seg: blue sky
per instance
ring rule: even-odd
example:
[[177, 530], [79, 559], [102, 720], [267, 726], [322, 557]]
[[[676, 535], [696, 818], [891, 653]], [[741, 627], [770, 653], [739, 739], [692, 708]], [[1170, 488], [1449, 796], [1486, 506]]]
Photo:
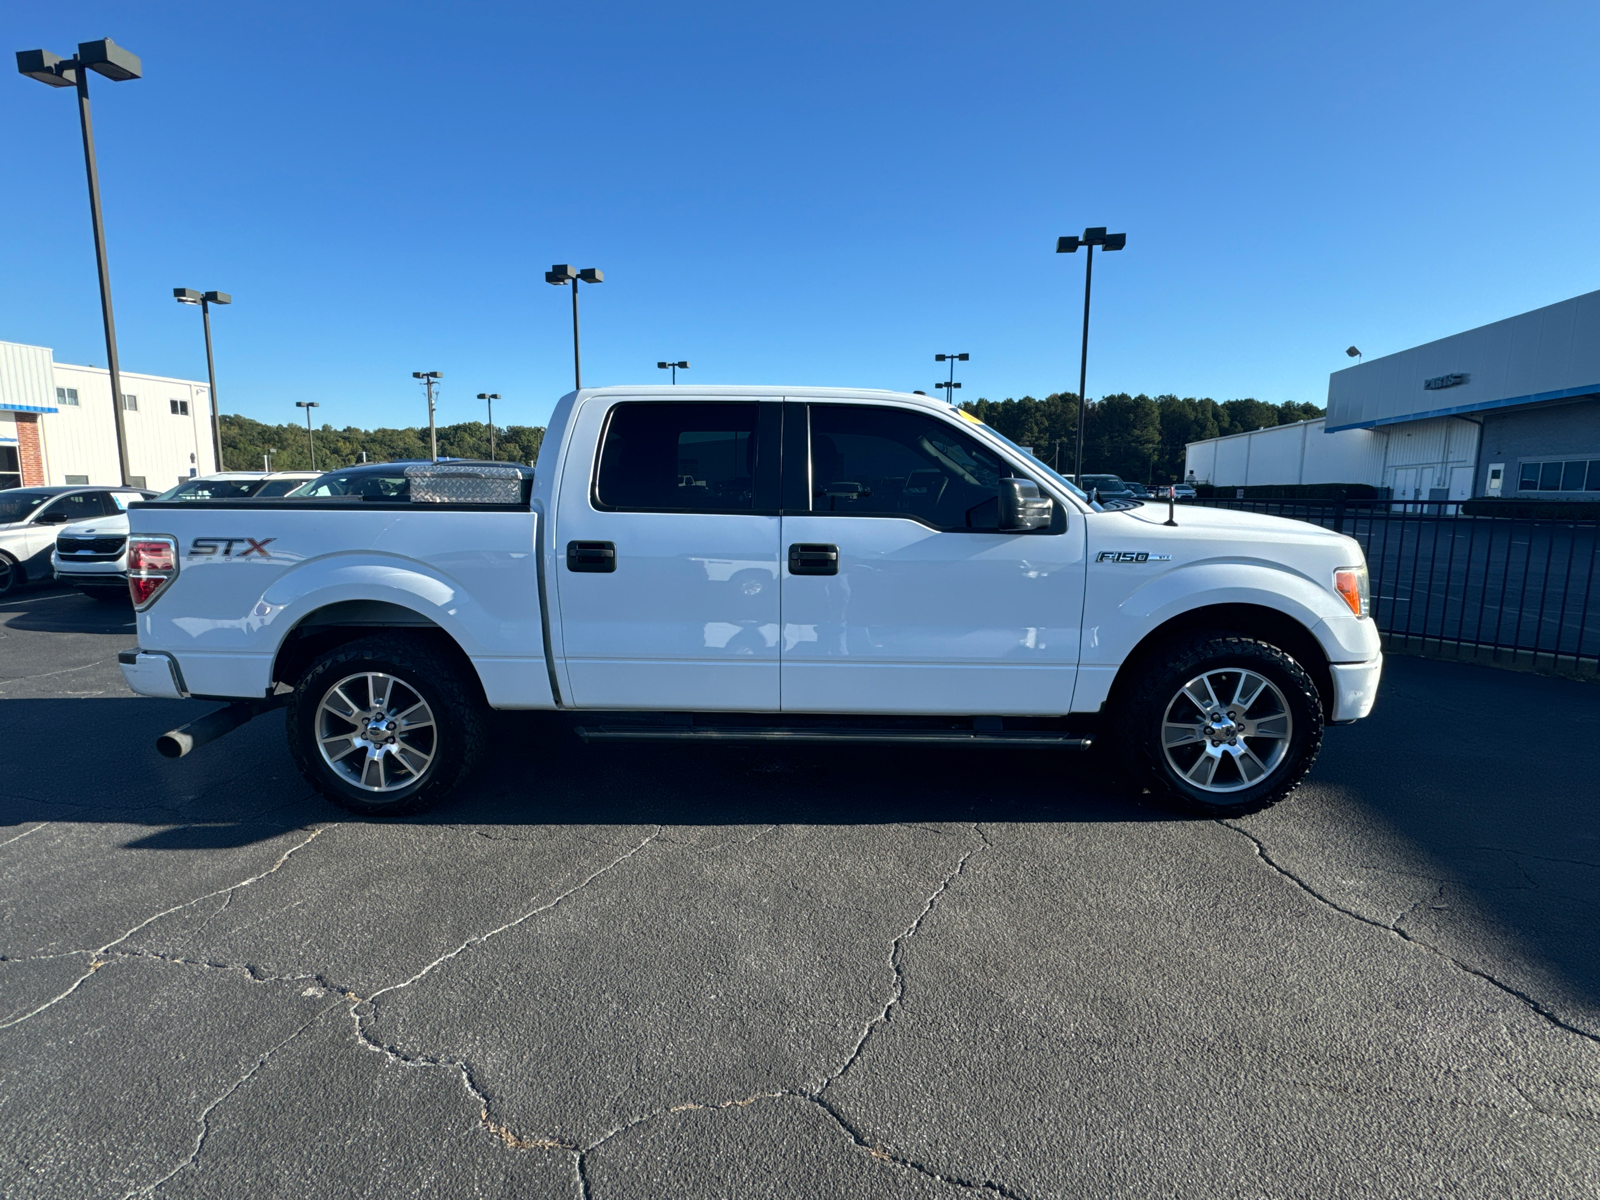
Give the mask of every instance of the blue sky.
[[[316, 399], [334, 426], [419, 424], [426, 412], [411, 370], [443, 370], [441, 422], [479, 418], [478, 391], [501, 392], [500, 423], [540, 423], [571, 382], [569, 300], [542, 275], [557, 260], [607, 273], [582, 299], [587, 383], [656, 381], [658, 358], [691, 359], [684, 381], [932, 388], [935, 351], [965, 351], [963, 399], [1076, 388], [1084, 257], [1052, 254], [1055, 236], [1102, 224], [1129, 234], [1125, 252], [1098, 256], [1088, 394], [1123, 391], [1322, 402], [1351, 342], [1372, 357], [1600, 287], [1600, 224], [1596, 220], [1600, 5], [1430, 4], [743, 4], [85, 3], [12, 0], [0, 15], [10, 51], [110, 36], [144, 57], [142, 81], [91, 84], [124, 369], [204, 378], [198, 312], [173, 303], [173, 286], [231, 291], [236, 304], [214, 316], [222, 408], [268, 421], [294, 420], [294, 399]], [[0, 191], [0, 339], [53, 346], [59, 361], [104, 363], [81, 154], [72, 96], [9, 73], [0, 87], [8, 182]]]

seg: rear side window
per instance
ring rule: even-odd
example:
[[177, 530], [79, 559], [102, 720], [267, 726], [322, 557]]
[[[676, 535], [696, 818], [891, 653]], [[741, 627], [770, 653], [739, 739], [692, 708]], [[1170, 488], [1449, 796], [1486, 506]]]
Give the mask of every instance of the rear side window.
[[756, 508], [759, 404], [752, 402], [641, 402], [616, 404], [608, 417], [595, 484], [596, 505], [604, 509], [687, 512], [750, 512]]
[[1012, 474], [999, 457], [944, 421], [905, 410], [867, 406], [813, 404], [810, 408], [811, 511], [815, 513], [910, 517], [944, 531], [998, 529], [998, 487], [1001, 477]]

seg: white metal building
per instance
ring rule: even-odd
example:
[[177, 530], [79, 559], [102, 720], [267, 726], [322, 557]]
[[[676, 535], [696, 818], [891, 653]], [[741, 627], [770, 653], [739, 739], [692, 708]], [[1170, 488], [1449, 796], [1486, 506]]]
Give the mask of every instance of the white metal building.
[[[0, 341], [0, 486], [87, 484], [115, 485], [121, 483], [109, 373], [105, 368], [55, 363], [50, 348]], [[122, 375], [124, 414], [132, 484], [162, 491], [193, 475], [215, 472], [209, 387], [202, 382], [124, 371]]]
[[1224, 487], [1332, 483], [1363, 484], [1390, 488], [1395, 499], [1447, 500], [1500, 496], [1562, 500], [1593, 500], [1600, 496], [1600, 290], [1334, 372], [1330, 378], [1326, 419], [1294, 425], [1189, 444], [1186, 469], [1196, 480]]

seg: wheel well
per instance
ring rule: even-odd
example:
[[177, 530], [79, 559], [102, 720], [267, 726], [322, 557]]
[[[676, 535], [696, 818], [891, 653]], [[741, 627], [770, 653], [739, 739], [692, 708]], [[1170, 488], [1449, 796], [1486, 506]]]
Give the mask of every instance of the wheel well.
[[310, 665], [328, 651], [371, 634], [377, 629], [401, 629], [443, 652], [457, 656], [473, 678], [477, 676], [469, 658], [450, 634], [425, 616], [403, 606], [381, 601], [362, 601], [336, 602], [310, 613], [295, 626], [280, 644], [273, 666], [272, 677], [274, 683], [294, 687]]
[[1313, 634], [1303, 624], [1283, 612], [1263, 606], [1246, 604], [1225, 604], [1206, 607], [1179, 614], [1148, 633], [1126, 658], [1115, 679], [1107, 703], [1108, 708], [1114, 705], [1124, 690], [1138, 677], [1147, 661], [1175, 639], [1206, 633], [1231, 633], [1257, 638], [1277, 646], [1295, 658], [1309, 673], [1317, 688], [1325, 714], [1333, 711], [1335, 694], [1327, 656]]

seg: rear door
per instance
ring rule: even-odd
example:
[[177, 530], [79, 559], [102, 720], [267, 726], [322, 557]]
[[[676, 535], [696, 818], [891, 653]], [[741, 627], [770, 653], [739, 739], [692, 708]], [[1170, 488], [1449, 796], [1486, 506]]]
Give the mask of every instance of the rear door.
[[782, 707], [785, 711], [894, 714], [1055, 715], [1068, 713], [1078, 661], [1086, 542], [1080, 519], [1060, 509], [1052, 529], [1010, 534], [997, 530], [999, 478], [1025, 475], [951, 420], [907, 408], [841, 403], [785, 404], [784, 451]]
[[586, 401], [574, 416], [554, 530], [561, 645], [571, 703], [576, 707], [617, 709], [775, 711], [779, 705], [779, 433], [782, 402], [737, 399], [596, 398]]

